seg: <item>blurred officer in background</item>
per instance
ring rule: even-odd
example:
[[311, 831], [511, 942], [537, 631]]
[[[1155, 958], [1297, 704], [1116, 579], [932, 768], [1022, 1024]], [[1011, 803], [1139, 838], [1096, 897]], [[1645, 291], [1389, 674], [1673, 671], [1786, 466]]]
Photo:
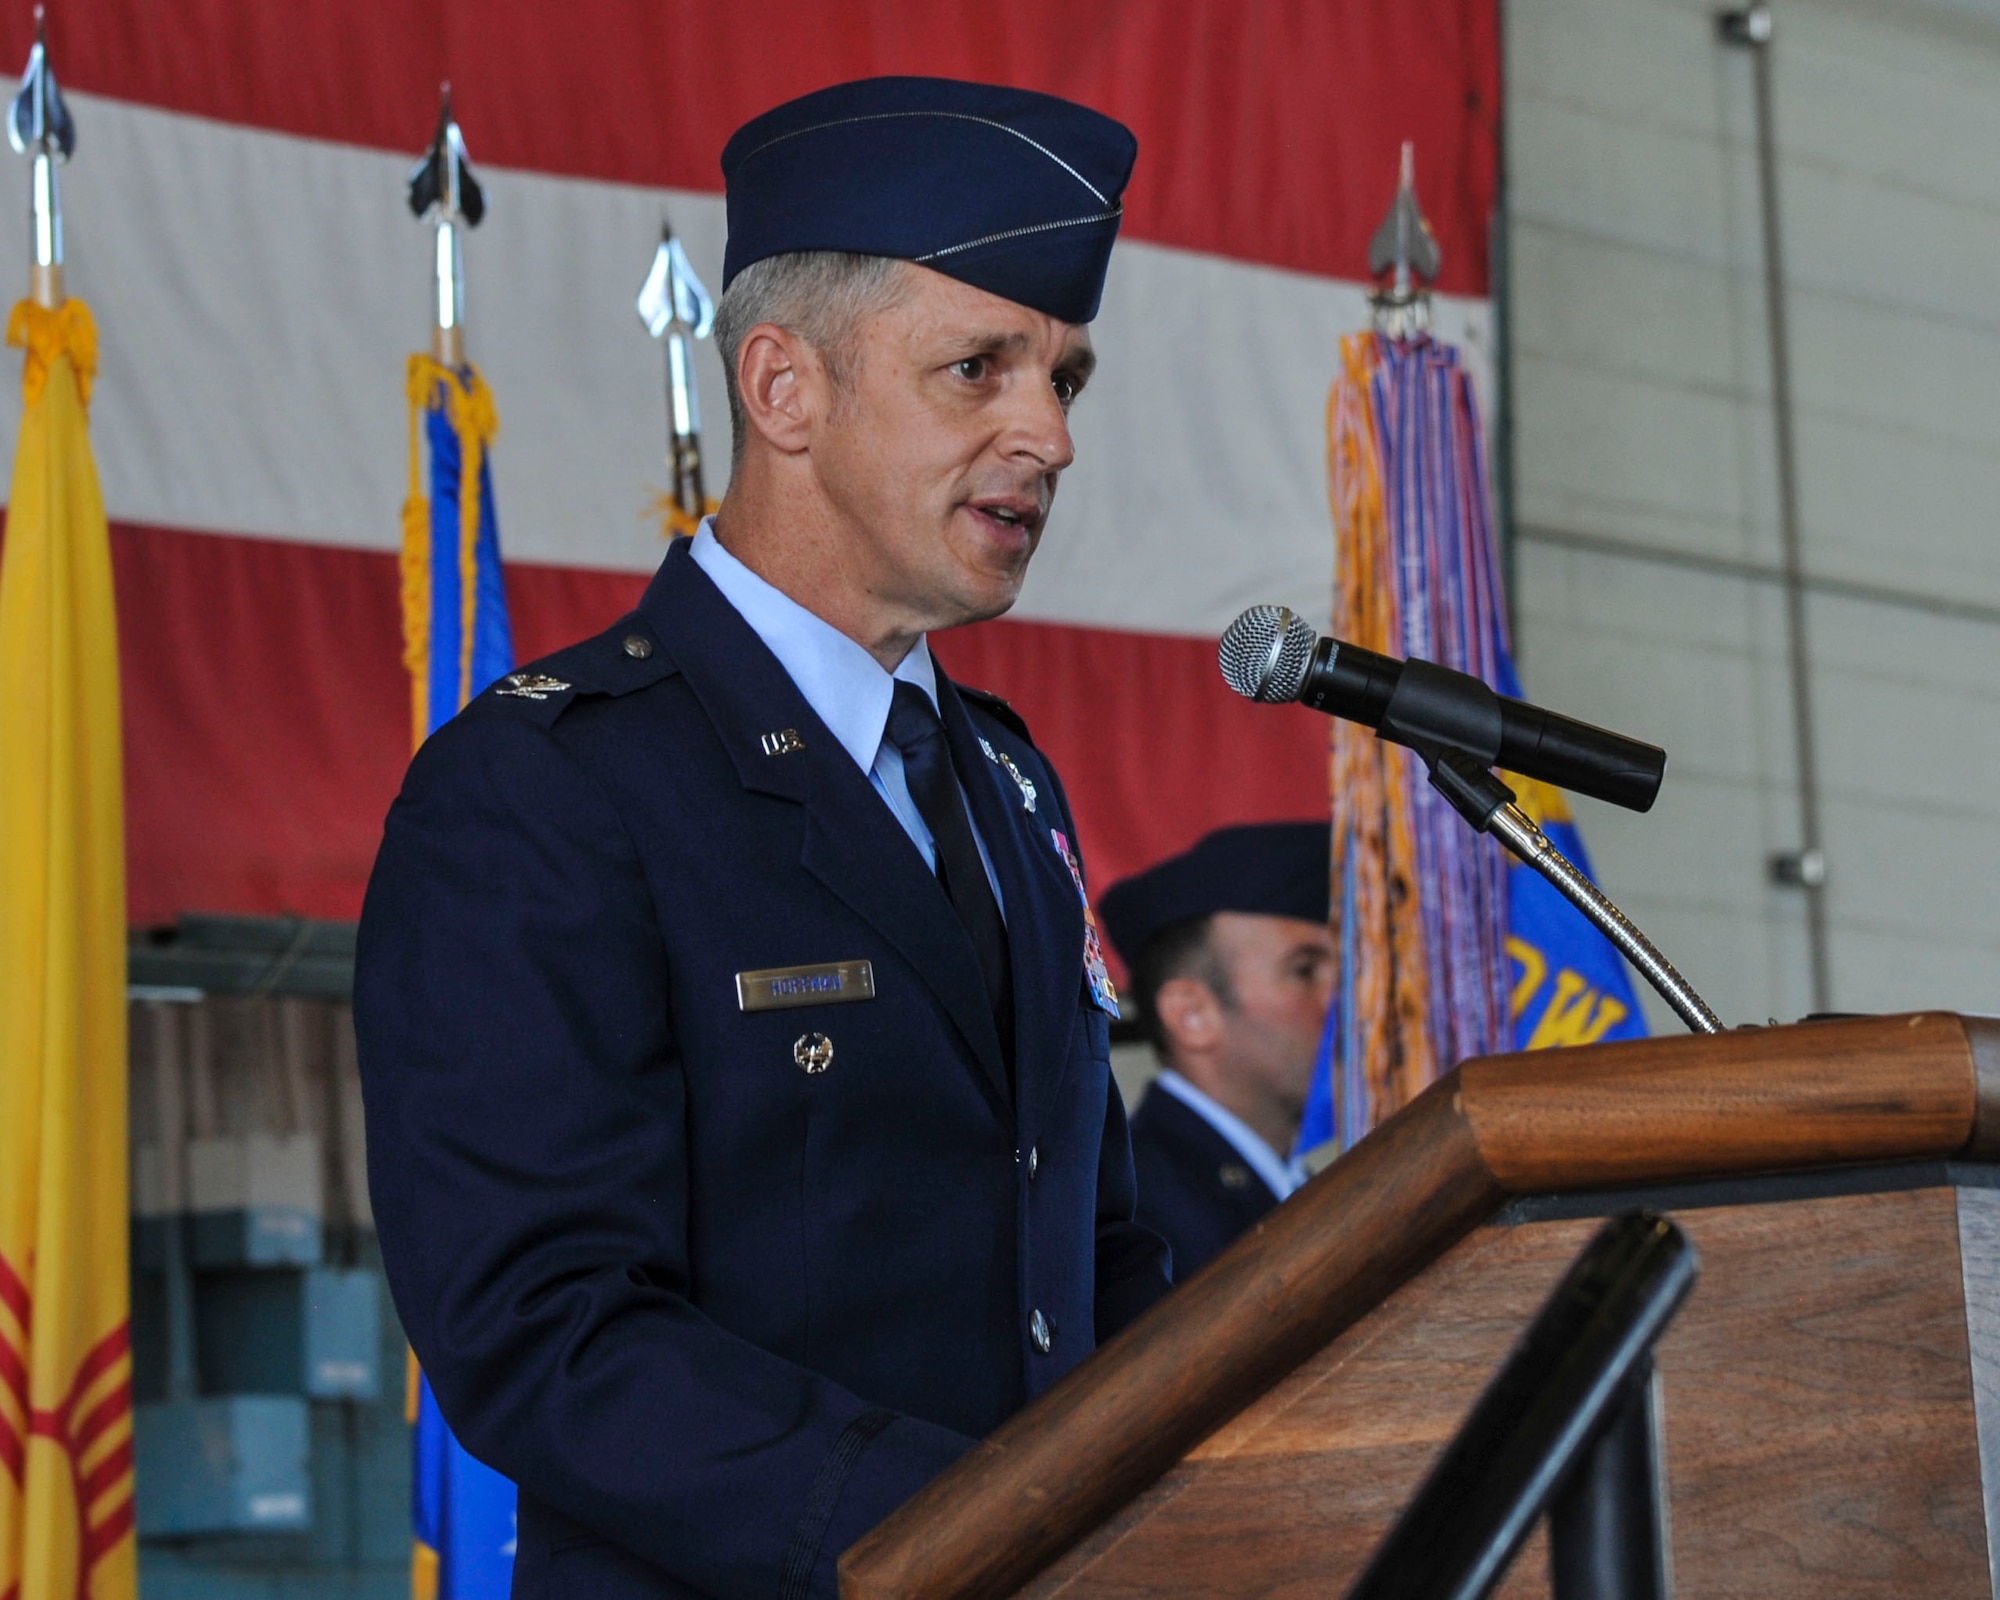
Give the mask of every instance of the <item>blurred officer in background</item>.
[[1315, 1066], [1335, 980], [1336, 954], [1329, 928], [1329, 826], [1320, 822], [1246, 825], [1212, 832], [1190, 850], [1108, 888], [1100, 904], [1107, 931], [1127, 965], [1142, 1025], [1162, 1065], [1131, 1123], [1140, 1221], [1169, 1240], [1176, 1282], [1185, 1281], [1304, 1182], [1308, 1174], [1291, 1152]]
[[503, 679], [425, 743], [390, 815], [361, 923], [356, 996], [374, 1209], [397, 1307], [446, 1417], [467, 1448], [520, 1486], [515, 1598], [832, 1600], [842, 1549], [1166, 1292], [1165, 1246], [1135, 1223], [1127, 1125], [1109, 1071], [1110, 990], [1061, 787], [1015, 713], [935, 670], [924, 635], [1011, 607], [1073, 449], [1067, 415], [1095, 363], [1089, 340], [1136, 144], [1111, 118], [1043, 94], [942, 80], [893, 77], [822, 89], [751, 121], [723, 151], [730, 234], [715, 332], [730, 380], [738, 462], [719, 514], [671, 548], [638, 608], [603, 634]]

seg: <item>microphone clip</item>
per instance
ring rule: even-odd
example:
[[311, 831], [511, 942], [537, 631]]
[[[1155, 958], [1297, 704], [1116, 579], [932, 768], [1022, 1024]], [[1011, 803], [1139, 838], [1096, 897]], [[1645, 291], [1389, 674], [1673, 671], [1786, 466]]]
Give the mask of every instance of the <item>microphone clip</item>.
[[1489, 769], [1489, 761], [1455, 745], [1425, 742], [1412, 745], [1428, 768], [1429, 782], [1477, 832], [1493, 834], [1520, 860], [1543, 876], [1619, 949], [1695, 1033], [1721, 1032], [1720, 1019], [1650, 940], [1555, 846], [1519, 804], [1517, 795]]

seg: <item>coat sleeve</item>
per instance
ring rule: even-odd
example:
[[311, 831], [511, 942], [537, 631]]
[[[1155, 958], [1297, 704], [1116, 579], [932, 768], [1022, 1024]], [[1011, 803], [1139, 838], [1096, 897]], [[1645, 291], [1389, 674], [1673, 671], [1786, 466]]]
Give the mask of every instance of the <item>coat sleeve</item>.
[[973, 1443], [945, 1428], [871, 1407], [843, 1388], [723, 1330], [691, 1304], [687, 1228], [688, 1114], [669, 1001], [668, 960], [647, 881], [615, 807], [547, 727], [487, 705], [451, 723], [421, 751], [389, 819], [361, 921], [355, 1000], [375, 1216], [397, 1309], [447, 1418], [467, 1448], [543, 1502], [703, 1592], [832, 1599], [838, 1553]]
[[1172, 1287], [1170, 1250], [1163, 1238], [1135, 1219], [1136, 1183], [1131, 1143], [1122, 1100], [1114, 1082], [1108, 1095], [1104, 1135], [1100, 1154], [1096, 1246], [1097, 1289], [1095, 1331], [1100, 1346], [1161, 1300]]

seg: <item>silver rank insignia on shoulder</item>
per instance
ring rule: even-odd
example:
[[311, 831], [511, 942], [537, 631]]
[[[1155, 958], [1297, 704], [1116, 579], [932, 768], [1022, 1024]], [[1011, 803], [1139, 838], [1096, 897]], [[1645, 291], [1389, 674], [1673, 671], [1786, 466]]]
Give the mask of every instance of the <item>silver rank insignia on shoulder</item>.
[[786, 728], [763, 734], [760, 738], [760, 747], [766, 756], [775, 756], [798, 752], [805, 748], [802, 740], [796, 729]]
[[506, 675], [502, 687], [496, 690], [497, 695], [524, 698], [539, 701], [547, 699], [551, 694], [569, 690], [572, 686], [566, 681], [540, 674], [518, 672]]
[[1009, 755], [998, 751], [985, 737], [980, 736], [978, 742], [983, 752], [989, 760], [1002, 768], [1013, 780], [1020, 789], [1024, 808], [1032, 814], [1037, 808], [1037, 790], [1032, 781], [1027, 779]]

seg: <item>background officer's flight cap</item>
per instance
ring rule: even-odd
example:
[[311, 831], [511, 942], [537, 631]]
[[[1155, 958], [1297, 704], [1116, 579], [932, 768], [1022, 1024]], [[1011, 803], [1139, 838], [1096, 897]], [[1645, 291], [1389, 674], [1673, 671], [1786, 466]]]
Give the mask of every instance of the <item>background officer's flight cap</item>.
[[1330, 828], [1324, 821], [1240, 825], [1211, 832], [1188, 851], [1110, 886], [1098, 905], [1106, 930], [1128, 968], [1134, 967], [1152, 938], [1174, 926], [1225, 911], [1288, 917], [1324, 924], [1329, 918]]
[[788, 102], [752, 120], [736, 132], [722, 152], [728, 227], [723, 288], [745, 267], [777, 253], [830, 250], [906, 259], [1072, 324], [1094, 319], [1137, 147], [1133, 133], [1112, 118], [1066, 100], [1025, 90], [935, 78], [883, 77], [836, 85]]

